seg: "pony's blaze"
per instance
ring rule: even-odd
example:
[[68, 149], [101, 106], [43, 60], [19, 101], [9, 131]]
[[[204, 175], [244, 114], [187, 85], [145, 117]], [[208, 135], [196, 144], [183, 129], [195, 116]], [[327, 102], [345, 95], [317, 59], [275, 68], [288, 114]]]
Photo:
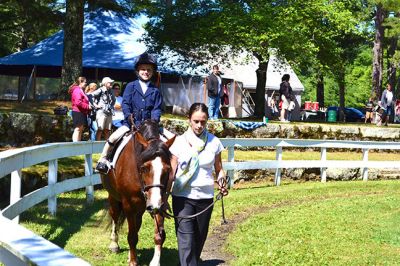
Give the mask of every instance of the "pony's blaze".
[[150, 190], [150, 196], [146, 204], [147, 206], [147, 210], [151, 212], [152, 212], [156, 211], [160, 209], [162, 204], [162, 191], [160, 185], [162, 184], [161, 181], [163, 166], [163, 165], [162, 161], [160, 157], [156, 157], [155, 159], [151, 161], [152, 168], [153, 172], [153, 182], [152, 187]]

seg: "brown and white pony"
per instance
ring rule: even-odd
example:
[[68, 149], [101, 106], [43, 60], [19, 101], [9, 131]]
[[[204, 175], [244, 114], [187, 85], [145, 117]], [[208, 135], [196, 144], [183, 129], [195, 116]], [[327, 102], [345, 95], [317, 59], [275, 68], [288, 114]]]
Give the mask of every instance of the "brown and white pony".
[[122, 151], [113, 169], [106, 175], [101, 175], [103, 185], [108, 191], [108, 198], [110, 206], [109, 213], [112, 219], [112, 225], [111, 242], [109, 249], [114, 252], [119, 252], [118, 237], [118, 231], [125, 217], [128, 223], [128, 242], [130, 247], [129, 256], [129, 266], [138, 265], [136, 250], [136, 246], [138, 242], [138, 233], [141, 226], [143, 213], [147, 210], [153, 218], [155, 227], [154, 232], [154, 237], [155, 249], [153, 258], [150, 265], [160, 265], [161, 248], [165, 240], [164, 219], [160, 212], [161, 208], [165, 208], [167, 198], [166, 193], [167, 184], [171, 167], [170, 161], [171, 157], [169, 149], [175, 138], [170, 139], [166, 142], [160, 141], [158, 124], [148, 119], [136, 132], [132, 133], [132, 137]]

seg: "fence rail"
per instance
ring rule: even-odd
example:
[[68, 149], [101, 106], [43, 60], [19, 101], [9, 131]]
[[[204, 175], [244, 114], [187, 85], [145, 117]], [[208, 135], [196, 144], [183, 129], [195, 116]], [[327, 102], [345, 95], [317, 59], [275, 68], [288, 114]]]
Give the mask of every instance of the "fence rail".
[[[100, 176], [93, 173], [92, 162], [92, 155], [101, 152], [104, 142], [76, 142], [74, 143], [54, 143], [0, 152], [0, 179], [11, 174], [10, 205], [0, 211], [0, 262], [10, 262], [14, 265], [72, 265], [89, 265], [85, 261], [77, 259], [67, 252], [22, 227], [18, 228], [19, 214], [41, 202], [47, 200], [49, 214], [55, 214], [57, 207], [57, 194], [82, 188], [86, 188], [87, 201], [91, 202], [94, 198], [93, 186], [101, 183]], [[361, 168], [364, 182], [368, 179], [368, 168], [400, 168], [399, 161], [372, 161], [368, 160], [368, 154], [371, 149], [378, 150], [400, 150], [400, 142], [348, 141], [324, 140], [269, 139], [238, 139], [229, 138], [220, 140], [228, 150], [228, 160], [222, 164], [230, 176], [234, 176], [234, 171], [249, 169], [275, 169], [275, 184], [280, 186], [281, 168], [321, 168], [321, 181], [326, 183], [326, 169], [331, 167], [336, 168]], [[48, 162], [48, 185], [21, 197], [22, 169], [44, 162]], [[58, 182], [57, 181], [58, 159], [78, 155], [84, 155], [85, 176]], [[267, 147], [276, 149], [276, 160], [266, 160], [239, 162], [235, 162], [235, 148], [242, 147]], [[283, 148], [309, 148], [320, 149], [320, 160], [282, 160]], [[362, 160], [327, 160], [327, 153], [329, 149], [362, 149]], [[54, 252], [48, 252], [49, 248], [67, 260], [60, 264], [48, 264], [44, 261], [54, 260]], [[37, 243], [34, 245], [20, 245], [24, 243]], [[41, 245], [43, 252], [37, 249], [37, 245]], [[12, 237], [6, 232], [13, 232]]]

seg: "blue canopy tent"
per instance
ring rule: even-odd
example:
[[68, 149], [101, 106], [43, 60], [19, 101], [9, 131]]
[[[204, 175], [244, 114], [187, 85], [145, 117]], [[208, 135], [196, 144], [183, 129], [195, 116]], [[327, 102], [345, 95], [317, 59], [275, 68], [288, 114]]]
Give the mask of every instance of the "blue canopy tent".
[[[133, 62], [135, 57], [146, 51], [146, 46], [138, 40], [144, 32], [144, 30], [137, 20], [123, 16], [111, 11], [98, 10], [85, 14], [83, 33], [83, 52], [82, 57], [83, 75], [89, 79], [100, 79], [104, 76], [112, 76], [115, 80], [126, 81], [134, 79]], [[30, 76], [34, 67], [36, 77], [60, 77], [63, 63], [63, 48], [64, 32], [62, 30], [31, 47], [23, 51], [15, 53], [0, 59], [0, 75]], [[160, 67], [159, 71], [166, 72], [171, 72]]]

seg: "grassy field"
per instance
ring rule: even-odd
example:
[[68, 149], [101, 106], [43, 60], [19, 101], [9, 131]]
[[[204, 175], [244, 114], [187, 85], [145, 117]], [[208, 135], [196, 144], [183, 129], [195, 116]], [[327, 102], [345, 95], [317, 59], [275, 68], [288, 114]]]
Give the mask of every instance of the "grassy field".
[[30, 101], [26, 100], [21, 103], [17, 101], [12, 101], [0, 100], [0, 112], [21, 112], [37, 114], [53, 114], [53, 109], [59, 105], [64, 105], [69, 107], [67, 108], [71, 108], [71, 101]]
[[[400, 181], [373, 181], [331, 182], [323, 184], [318, 182], [292, 183], [284, 181], [279, 188], [267, 182], [242, 184], [231, 191], [225, 202], [225, 214], [229, 223], [236, 223], [235, 229], [229, 233], [224, 249], [235, 257], [228, 265], [400, 265], [400, 228], [398, 224], [400, 213], [398, 206], [400, 202]], [[76, 255], [88, 261], [93, 265], [126, 265], [128, 247], [126, 239], [126, 225], [120, 238], [122, 253], [112, 255], [107, 249], [109, 242], [109, 232], [106, 228], [107, 221], [105, 208], [106, 204], [106, 192], [98, 190], [94, 205], [85, 205], [83, 192], [66, 193], [59, 198], [59, 206], [56, 218], [46, 215], [46, 204], [40, 205], [22, 215], [21, 220], [23, 225]], [[149, 215], [145, 214], [138, 247], [139, 260], [144, 266], [150, 261], [153, 251], [152, 235], [153, 227]], [[161, 260], [161, 265], [177, 265], [177, 247], [173, 229], [173, 221], [166, 220], [167, 237]], [[211, 227], [216, 228], [220, 227], [221, 207], [218, 202], [214, 209]]]

